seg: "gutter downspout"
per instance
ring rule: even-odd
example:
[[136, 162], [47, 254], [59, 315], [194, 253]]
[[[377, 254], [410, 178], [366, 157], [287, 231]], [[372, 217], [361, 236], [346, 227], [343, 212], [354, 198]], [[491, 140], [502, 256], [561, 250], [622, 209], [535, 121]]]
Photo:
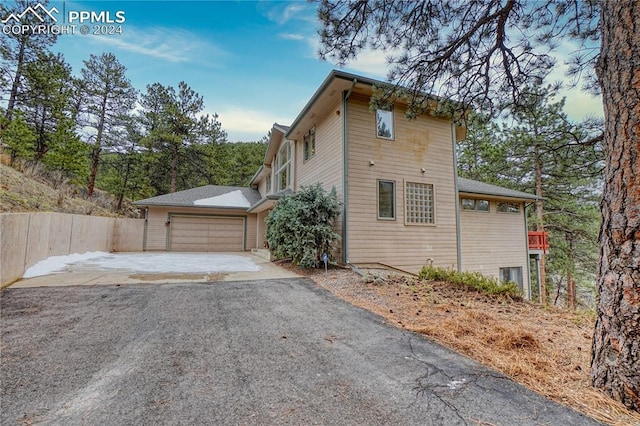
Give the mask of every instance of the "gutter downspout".
[[342, 227], [342, 232], [343, 236], [342, 241], [342, 259], [345, 264], [349, 264], [348, 253], [348, 223], [347, 219], [348, 209], [348, 133], [347, 125], [348, 123], [347, 116], [347, 101], [351, 94], [353, 89], [357, 82], [357, 78], [354, 78], [351, 86], [348, 91], [343, 91], [343, 100], [342, 104], [343, 108], [343, 112], [342, 116], [343, 120], [343, 204]]
[[144, 220], [143, 241], [143, 245], [142, 252], [146, 251], [147, 245], [148, 226], [149, 214], [149, 208], [147, 205], [144, 210]]
[[[527, 207], [534, 205], [534, 203], [526, 203], [525, 201], [523, 210], [524, 218], [524, 227], [526, 237], [525, 242], [526, 256], [528, 277], [527, 284], [528, 288], [527, 289], [528, 292], [527, 297], [528, 300], [532, 300], [531, 283], [531, 270], [530, 265], [531, 261], [529, 248], [528, 231]], [[539, 261], [536, 257], [536, 270], [538, 284], [540, 279]]]
[[456, 133], [456, 125], [452, 122], [451, 126], [452, 132], [452, 141], [454, 165], [453, 164], [454, 184], [455, 204], [456, 234], [457, 256], [457, 271], [462, 273], [462, 261], [461, 238], [461, 226], [460, 215], [458, 179], [457, 166], [457, 156]]

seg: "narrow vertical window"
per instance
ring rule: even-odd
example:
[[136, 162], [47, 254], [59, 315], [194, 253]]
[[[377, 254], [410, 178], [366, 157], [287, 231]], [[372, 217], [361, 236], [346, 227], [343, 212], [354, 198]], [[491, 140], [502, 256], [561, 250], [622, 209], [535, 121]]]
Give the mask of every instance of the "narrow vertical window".
[[290, 188], [291, 182], [291, 147], [289, 142], [285, 142], [280, 148], [276, 158], [276, 175], [275, 173], [276, 181], [276, 190], [280, 192]]
[[303, 141], [304, 141], [303, 146], [304, 157], [304, 161], [311, 159], [315, 154], [315, 137], [316, 129], [314, 125], [305, 135]]
[[395, 219], [395, 181], [390, 181], [378, 180], [378, 219]]
[[384, 109], [376, 109], [376, 119], [377, 137], [385, 139], [394, 139], [394, 127], [393, 110], [391, 109], [388, 110]]

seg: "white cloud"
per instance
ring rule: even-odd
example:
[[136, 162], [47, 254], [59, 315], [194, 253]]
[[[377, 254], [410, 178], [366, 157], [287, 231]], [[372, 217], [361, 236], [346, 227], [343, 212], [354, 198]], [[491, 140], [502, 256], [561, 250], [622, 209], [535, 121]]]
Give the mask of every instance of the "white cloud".
[[268, 19], [277, 23], [280, 25], [284, 25], [293, 19], [316, 22], [315, 9], [316, 8], [304, 2], [288, 3], [262, 3], [269, 6], [274, 5], [276, 6], [269, 8], [266, 12]]
[[282, 33], [278, 35], [278, 36], [283, 39], [292, 40], [298, 41], [305, 40], [305, 36], [301, 34], [289, 33]]
[[556, 65], [546, 79], [547, 83], [563, 82], [563, 87], [559, 92], [557, 98], [559, 99], [566, 96], [565, 111], [571, 120], [578, 121], [582, 120], [589, 116], [596, 117], [603, 117], [603, 108], [601, 96], [594, 96], [580, 89], [580, 84], [575, 87], [571, 87], [574, 78], [567, 75], [569, 67], [566, 62], [569, 57], [575, 52], [578, 47], [574, 42], [566, 40], [556, 48], [555, 56], [557, 60]]
[[271, 113], [263, 111], [244, 108], [239, 106], [233, 106], [227, 109], [218, 112], [218, 119], [221, 123], [223, 128], [228, 134], [229, 140], [233, 142], [240, 141], [251, 141], [258, 140], [270, 130], [275, 122], [282, 124], [288, 125], [293, 118], [287, 118], [279, 117]]
[[386, 80], [386, 76], [389, 69], [386, 59], [390, 54], [387, 52], [368, 49], [365, 49], [360, 52], [355, 60], [353, 60], [344, 67], [349, 69]]
[[224, 50], [206, 40], [189, 31], [171, 28], [157, 27], [145, 29], [144, 31], [128, 26], [122, 30], [127, 32], [126, 38], [119, 35], [94, 35], [87, 38], [96, 43], [106, 44], [114, 48], [175, 63], [193, 62], [203, 57], [205, 51], [208, 57], [225, 55]]

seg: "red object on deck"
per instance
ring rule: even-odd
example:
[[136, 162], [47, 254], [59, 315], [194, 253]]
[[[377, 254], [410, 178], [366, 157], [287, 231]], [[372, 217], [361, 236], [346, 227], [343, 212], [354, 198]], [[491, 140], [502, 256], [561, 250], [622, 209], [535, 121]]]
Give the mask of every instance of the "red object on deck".
[[541, 250], [546, 252], [549, 248], [548, 237], [548, 233], [540, 231], [528, 231], [528, 242], [530, 250]]

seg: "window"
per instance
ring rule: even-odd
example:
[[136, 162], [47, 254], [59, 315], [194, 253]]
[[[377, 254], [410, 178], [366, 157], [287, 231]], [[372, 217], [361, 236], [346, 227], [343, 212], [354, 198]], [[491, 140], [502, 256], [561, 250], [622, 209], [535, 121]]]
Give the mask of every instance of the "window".
[[272, 178], [270, 170], [269, 173], [266, 178], [266, 193], [270, 193], [272, 188]]
[[285, 142], [281, 147], [276, 158], [276, 172], [275, 176], [276, 180], [276, 191], [279, 192], [290, 188], [291, 180], [291, 147], [289, 142]]
[[395, 181], [390, 181], [378, 180], [378, 219], [395, 219]]
[[377, 109], [376, 111], [376, 115], [377, 137], [385, 139], [394, 139], [394, 127], [393, 110]]
[[520, 205], [517, 203], [498, 202], [497, 205], [497, 211], [503, 213], [512, 213], [516, 214], [520, 212]]
[[405, 224], [435, 224], [434, 211], [434, 193], [432, 184], [428, 184], [407, 182], [405, 190], [406, 199], [405, 208]]
[[523, 286], [523, 280], [522, 267], [506, 267], [502, 268], [499, 268], [499, 277], [500, 281], [504, 283], [513, 282], [517, 284], [518, 288], [522, 290]]
[[474, 211], [489, 212], [490, 201], [482, 199], [473, 199], [463, 198], [461, 201], [461, 206], [463, 210]]
[[315, 133], [316, 129], [314, 125], [305, 135], [303, 141], [304, 141], [303, 146], [304, 146], [303, 153], [304, 157], [304, 161], [311, 159], [315, 154]]

